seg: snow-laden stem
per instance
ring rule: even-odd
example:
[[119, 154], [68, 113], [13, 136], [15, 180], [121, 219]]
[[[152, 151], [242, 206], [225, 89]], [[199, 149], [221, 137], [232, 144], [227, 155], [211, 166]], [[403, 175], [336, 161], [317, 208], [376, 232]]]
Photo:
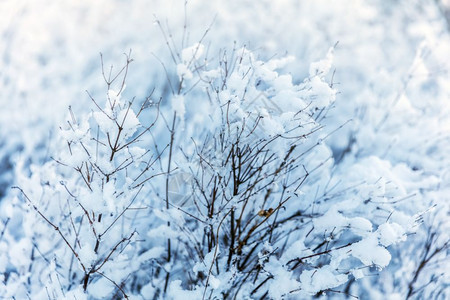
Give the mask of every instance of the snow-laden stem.
[[[166, 179], [165, 190], [166, 210], [170, 209], [169, 208], [169, 181], [171, 173], [171, 169], [172, 155], [174, 140], [175, 131], [176, 117], [176, 110], [173, 115], [172, 127], [171, 127], [170, 131], [169, 154], [168, 159]], [[167, 240], [167, 263], [171, 263], [171, 240], [169, 237]], [[170, 272], [171, 271], [167, 270], [166, 279], [165, 277], [164, 293], [166, 293], [168, 285], [170, 278]], [[168, 221], [167, 225], [170, 229], [170, 221]]]

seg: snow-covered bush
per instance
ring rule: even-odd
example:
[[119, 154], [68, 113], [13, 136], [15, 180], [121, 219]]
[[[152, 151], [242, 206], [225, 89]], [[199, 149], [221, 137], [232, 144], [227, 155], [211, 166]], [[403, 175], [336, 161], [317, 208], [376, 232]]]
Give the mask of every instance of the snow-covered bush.
[[[362, 284], [353, 286], [355, 293], [376, 299], [384, 299], [386, 294], [401, 298], [422, 299], [448, 299], [449, 278], [444, 270], [448, 268], [449, 237], [448, 232], [448, 214], [449, 210], [447, 177], [448, 169], [446, 150], [449, 142], [448, 122], [449, 118], [448, 100], [450, 96], [448, 81], [448, 72], [440, 73], [441, 66], [445, 66], [446, 54], [450, 49], [447, 44], [430, 38], [420, 44], [401, 85], [390, 92], [387, 101], [388, 110], [379, 104], [362, 114], [353, 134], [354, 139], [342, 164], [343, 169], [369, 155], [376, 156], [391, 162], [397, 174], [397, 186], [402, 186], [404, 197], [397, 200], [388, 198], [388, 202], [395, 203], [396, 209], [391, 218], [400, 213], [411, 213], [427, 210], [415, 235], [409, 238], [407, 242], [397, 249], [392, 249], [393, 261], [386, 271]], [[368, 97], [375, 99], [377, 91], [370, 91]], [[380, 291], [374, 291], [373, 285], [379, 286]]]
[[[52, 160], [39, 167], [32, 167], [32, 176], [18, 180], [25, 188], [18, 187], [31, 210], [23, 214], [24, 229], [23, 238], [33, 248], [31, 257], [21, 260], [20, 265], [13, 265], [6, 280], [8, 288], [3, 290], [3, 297], [31, 297], [44, 298], [47, 292], [52, 299], [87, 297], [78, 295], [79, 290], [88, 291], [89, 295], [99, 298], [110, 296], [113, 290], [117, 289], [125, 295], [121, 286], [130, 274], [123, 267], [131, 261], [135, 264], [129, 267], [136, 271], [139, 267], [135, 242], [138, 238], [133, 219], [133, 211], [143, 209], [145, 196], [141, 194], [154, 160], [149, 151], [138, 146], [141, 137], [148, 132], [153, 125], [150, 120], [145, 126], [139, 122], [138, 117], [147, 110], [155, 108], [154, 119], [158, 118], [158, 103], [153, 103], [148, 97], [137, 109], [133, 107], [133, 101], [125, 101], [121, 99], [121, 94], [125, 88], [125, 79], [131, 59], [128, 55], [126, 65], [116, 74], [110, 73], [104, 77], [108, 88], [107, 99], [100, 104], [95, 99], [91, 98], [96, 110], [78, 119], [69, 107], [67, 124], [60, 128], [58, 143], [53, 151]], [[22, 280], [26, 277], [25, 286], [19, 284], [17, 288], [10, 286], [9, 282]], [[30, 273], [22, 274], [19, 267], [27, 265]], [[14, 263], [14, 256], [20, 254], [11, 249], [10, 260]], [[34, 251], [40, 252], [40, 258], [35, 257]], [[118, 90], [113, 90], [113, 86], [118, 82]], [[131, 217], [131, 222], [124, 221]]]
[[[31, 4], [21, 3], [0, 25], [4, 42], [1, 78], [2, 93], [0, 159], [0, 223], [0, 296], [7, 299], [164, 298], [341, 298], [382, 299], [388, 298], [443, 299], [449, 298], [448, 173], [449, 124], [448, 19], [443, 1], [350, 1], [334, 3], [327, 1], [196, 1], [185, 7], [148, 5], [148, 1], [133, 0], [133, 9], [122, 1], [79, 2], [72, 6], [41, 0]], [[107, 57], [132, 46], [139, 67], [128, 73], [129, 57], [122, 71], [111, 73], [103, 66], [106, 94], [101, 96], [97, 51], [106, 51]], [[167, 31], [166, 40], [155, 38], [159, 23], [147, 32], [154, 7], [171, 15], [172, 32]], [[192, 45], [188, 41], [196, 32], [220, 2], [221, 9], [210, 37]], [[233, 40], [251, 45], [240, 49], [217, 50]], [[60, 130], [51, 126], [62, 123], [62, 109], [71, 104]], [[163, 65], [149, 63], [151, 49]], [[14, 1], [3, 1], [0, 11], [8, 11]], [[287, 50], [295, 56], [267, 58]], [[156, 91], [147, 98], [142, 95], [154, 85]], [[18, 186], [12, 191], [5, 189], [12, 181]], [[33, 46], [33, 36], [39, 37], [40, 47]], [[86, 87], [93, 96], [80, 96]], [[326, 49], [338, 41], [338, 46], [327, 53]], [[333, 56], [337, 69], [330, 69]]]
[[[180, 269], [181, 274], [191, 273], [189, 283], [183, 278], [175, 282], [177, 292], [182, 288], [197, 291], [199, 297], [271, 298], [312, 296], [341, 285], [353, 278], [360, 278], [370, 274], [370, 267], [382, 268], [388, 265], [391, 257], [386, 247], [405, 239], [407, 232], [413, 230], [416, 219], [404, 217], [394, 221], [387, 216], [376, 216], [380, 204], [370, 198], [404, 196], [395, 190], [397, 185], [389, 186], [388, 180], [378, 178], [390, 174], [390, 166], [377, 159], [372, 159], [367, 162], [373, 165], [371, 172], [364, 172], [361, 164], [348, 173], [355, 175], [334, 174], [332, 151], [322, 142], [340, 127], [325, 130], [320, 124], [334, 104], [336, 90], [324, 81], [330, 70], [333, 48], [322, 61], [311, 64], [309, 77], [296, 86], [288, 75], [279, 75], [275, 70], [290, 59], [260, 62], [244, 48], [223, 54], [218, 69], [202, 70], [209, 59], [181, 61], [177, 68], [179, 77], [189, 95], [176, 95], [172, 100], [175, 111], [181, 113], [180, 130], [193, 140], [180, 139], [181, 155], [187, 158], [184, 164], [180, 158], [175, 175], [182, 179], [188, 188], [180, 193], [184, 209], [188, 215], [201, 216], [201, 224], [196, 219], [190, 227], [183, 222], [179, 228], [191, 228], [185, 238], [179, 238], [186, 250], [186, 260], [197, 264]], [[197, 54], [202, 50], [201, 44], [187, 50]], [[384, 209], [391, 212], [395, 207], [386, 203]], [[200, 252], [198, 259], [193, 259], [192, 253]], [[199, 130], [205, 123], [210, 125], [207, 129]], [[186, 115], [190, 122], [183, 121]]]
[[22, 296], [56, 299], [85, 298], [194, 298], [198, 299], [231, 298], [293, 298], [320, 295], [337, 287], [386, 267], [392, 259], [387, 247], [404, 240], [418, 223], [417, 215], [396, 212], [395, 200], [405, 197], [408, 191], [398, 187], [397, 178], [407, 172], [402, 166], [395, 168], [375, 157], [370, 157], [342, 171], [335, 168], [333, 154], [325, 141], [347, 123], [328, 129], [321, 124], [334, 105], [336, 94], [330, 73], [334, 49], [330, 49], [324, 59], [311, 64], [308, 78], [296, 85], [289, 74], [280, 74], [276, 71], [295, 60], [292, 56], [262, 62], [246, 48], [222, 51], [210, 61], [203, 45], [199, 42], [178, 52], [173, 48], [176, 77], [168, 75], [169, 95], [155, 103], [151, 95], [142, 101], [123, 101], [123, 92], [131, 58], [127, 55], [126, 65], [116, 73], [102, 70], [107, 87], [106, 101], [100, 102], [90, 95], [93, 112], [77, 118], [69, 107], [67, 125], [62, 126], [50, 161], [41, 166], [31, 166], [31, 176], [21, 176], [18, 197], [12, 202], [11, 215], [21, 210], [24, 229], [19, 245], [29, 245], [20, 254], [31, 252], [30, 257], [16, 261], [18, 253], [12, 247], [3, 256], [9, 262], [3, 297]]

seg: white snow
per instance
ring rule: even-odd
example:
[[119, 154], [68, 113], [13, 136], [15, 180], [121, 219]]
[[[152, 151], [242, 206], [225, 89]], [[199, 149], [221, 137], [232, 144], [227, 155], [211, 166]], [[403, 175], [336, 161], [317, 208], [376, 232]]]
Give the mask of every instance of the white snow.
[[337, 274], [331, 269], [327, 266], [312, 270], [303, 271], [300, 277], [301, 285], [303, 289], [312, 294], [316, 294], [317, 292], [336, 287], [346, 282], [348, 279], [347, 275], [341, 274]]
[[182, 121], [182, 124], [184, 124], [185, 112], [186, 114], [185, 100], [183, 96], [184, 95], [175, 95], [174, 97], [173, 95], [171, 102], [171, 106], [174, 112], [176, 112], [178, 119], [179, 117]]
[[379, 237], [380, 244], [386, 247], [387, 247], [400, 241], [402, 241], [406, 240], [405, 229], [398, 224], [394, 223], [384, 223], [379, 226], [377, 230]]
[[181, 54], [182, 60], [185, 64], [187, 64], [193, 61], [197, 60], [203, 55], [205, 47], [203, 44], [197, 43], [187, 48], [183, 49]]
[[378, 244], [378, 240], [374, 234], [372, 236], [364, 239], [350, 246], [351, 251], [351, 255], [360, 260], [364, 265], [369, 266], [373, 264], [382, 268], [387, 266], [391, 259], [391, 255], [388, 250]]
[[[116, 286], [98, 274], [92, 276], [85, 294], [80, 283], [83, 274], [57, 227], [87, 267], [115, 248], [102, 272], [122, 286], [131, 299], [151, 299], [155, 293], [166, 299], [201, 299], [206, 287], [206, 297], [217, 298], [228, 292], [237, 299], [261, 298], [265, 293], [272, 298], [307, 298], [326, 289], [340, 290], [352, 277], [351, 294], [372, 299], [402, 298], [424, 254], [420, 250], [433, 234], [431, 250], [442, 248], [449, 239], [450, 149], [449, 61], [450, 39], [447, 1], [420, 1], [411, 6], [404, 1], [345, 1], [254, 1], [250, 6], [239, 0], [188, 1], [187, 5], [158, 1], [22, 1], [0, 0], [0, 91], [0, 298], [107, 299], [117, 292]], [[290, 197], [276, 213], [277, 225], [270, 243], [264, 234], [275, 219], [273, 215], [253, 233], [240, 258], [236, 256], [227, 264], [231, 209], [248, 224], [241, 234], [241, 240], [255, 222], [262, 221], [260, 210], [276, 207], [284, 197]], [[436, 292], [449, 299], [448, 253], [444, 250], [432, 257], [414, 284], [417, 299], [432, 299]], [[250, 180], [241, 184], [235, 196], [230, 152], [259, 148], [276, 136], [264, 149], [271, 160], [260, 165], [262, 160], [246, 161], [261, 178], [253, 188]], [[260, 271], [254, 284], [237, 266], [254, 246], [251, 260]], [[174, 111], [177, 115], [168, 192], [166, 187], [169, 129]], [[123, 147], [158, 116], [157, 123], [133, 144], [121, 149], [111, 161], [111, 148], [116, 144]], [[289, 168], [272, 177], [292, 144], [296, 146], [290, 157]], [[161, 98], [160, 106], [152, 104], [137, 116], [140, 106], [154, 87], [153, 100]], [[193, 271], [207, 272], [217, 258], [207, 288], [206, 280]], [[98, 256], [93, 250], [97, 235], [105, 231]], [[217, 198], [211, 218], [207, 203], [214, 194]], [[171, 271], [168, 293], [163, 294], [166, 272]], [[167, 262], [167, 239], [171, 239], [172, 260]], [[172, 204], [181, 206], [165, 209], [166, 191]], [[246, 188], [251, 188], [250, 201], [244, 202]], [[292, 271], [297, 258], [313, 256], [305, 259]], [[255, 287], [266, 278], [271, 278], [253, 294]], [[24, 194], [8, 187], [16, 185], [23, 189]], [[127, 57], [135, 61], [123, 69]]]
[[180, 80], [185, 79], [191, 79], [193, 76], [192, 72], [189, 70], [188, 66], [183, 63], [181, 63], [177, 65], [177, 74], [180, 79]]
[[316, 62], [311, 63], [309, 70], [309, 74], [311, 77], [318, 76], [325, 76], [330, 70], [332, 66], [334, 53], [334, 48], [330, 48], [327, 54], [325, 59], [322, 59]]
[[97, 258], [97, 255], [94, 251], [93, 245], [85, 244], [78, 250], [78, 254], [81, 261], [85, 266], [86, 267], [93, 264]]
[[114, 291], [115, 290], [115, 286], [109, 281], [105, 278], [104, 277], [100, 277], [99, 279], [89, 284], [88, 289], [88, 294], [95, 298], [100, 299], [104, 299], [111, 295]]

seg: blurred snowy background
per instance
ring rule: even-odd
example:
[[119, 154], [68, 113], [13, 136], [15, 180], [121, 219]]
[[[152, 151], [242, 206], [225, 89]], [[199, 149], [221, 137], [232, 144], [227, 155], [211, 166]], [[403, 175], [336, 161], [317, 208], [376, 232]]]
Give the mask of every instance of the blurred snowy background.
[[[166, 86], [166, 76], [159, 61], [171, 61], [170, 54], [156, 20], [160, 21], [177, 44], [186, 31], [184, 46], [193, 45], [209, 30], [203, 42], [213, 58], [219, 49], [245, 46], [262, 60], [290, 55], [296, 59], [282, 69], [298, 83], [308, 76], [310, 63], [325, 57], [329, 48], [335, 46], [333, 83], [338, 92], [334, 108], [324, 122], [332, 128], [353, 120], [326, 141], [333, 153], [337, 172], [344, 172], [359, 164], [370, 175], [371, 169], [386, 168], [395, 174], [396, 184], [412, 196], [402, 201], [402, 210], [414, 214], [435, 206], [434, 210], [425, 214], [421, 230], [391, 252], [393, 258], [390, 265], [374, 279], [357, 281], [361, 287], [351, 292], [365, 299], [386, 299], [383, 295], [393, 295], [388, 299], [405, 299], [406, 295], [423, 299], [449, 299], [450, 295], [449, 259], [450, 203], [450, 2], [442, 0], [419, 0], [319, 1], [271, 0], [192, 1], [172, 0], [165, 1], [143, 0], [56, 1], [48, 0], [2, 0], [0, 6], [0, 200], [5, 208], [15, 193], [10, 189], [19, 174], [32, 174], [31, 165], [49, 161], [48, 149], [54, 134], [65, 121], [69, 105], [76, 115], [90, 110], [91, 102], [85, 90], [98, 97], [105, 94], [99, 53], [103, 54], [105, 65], [120, 65], [131, 48], [134, 61], [130, 68], [125, 95], [143, 99], [154, 87]], [[0, 250], [20, 240], [21, 220], [6, 209], [0, 209], [0, 218], [9, 232], [10, 238]], [[7, 257], [0, 261], [0, 274], [13, 269]], [[156, 94], [164, 96], [164, 89], [157, 89]], [[427, 266], [419, 267], [424, 260]]]

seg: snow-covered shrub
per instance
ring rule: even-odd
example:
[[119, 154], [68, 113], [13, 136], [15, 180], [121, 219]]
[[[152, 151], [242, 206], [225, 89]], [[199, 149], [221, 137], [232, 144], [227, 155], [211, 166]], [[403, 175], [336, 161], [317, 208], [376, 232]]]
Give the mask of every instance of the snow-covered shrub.
[[[200, 1], [189, 3], [188, 15], [196, 16], [187, 23], [202, 29], [214, 6], [221, 5], [211, 43], [195, 44], [179, 52], [157, 51], [167, 46], [149, 29], [156, 2], [134, 0], [129, 7], [124, 1], [97, 2], [81, 1], [74, 6], [56, 1], [49, 9], [45, 0], [20, 4], [0, 23], [3, 27], [2, 92], [0, 159], [0, 196], [6, 192], [0, 211], [0, 268], [2, 297], [68, 299], [125, 297], [156, 298], [199, 298], [225, 294], [258, 298], [262, 296], [294, 298], [333, 297], [440, 299], [448, 298], [448, 202], [448, 117], [448, 30], [438, 8], [444, 1], [352, 1], [333, 3], [326, 1]], [[122, 77], [105, 97], [95, 96], [95, 102], [80, 95], [87, 86], [93, 95], [98, 95], [96, 51], [107, 51], [107, 56], [132, 46], [140, 67], [127, 80], [135, 86], [122, 93]], [[128, 91], [138, 97], [130, 108], [142, 124], [128, 141], [144, 132], [133, 144], [113, 152], [118, 127], [101, 110], [116, 116], [125, 108]], [[237, 186], [252, 187], [254, 194], [234, 189], [233, 163], [243, 161], [242, 170], [254, 170], [253, 177]], [[138, 112], [145, 101], [139, 97], [154, 84], [156, 100], [162, 95], [162, 107]], [[337, 41], [335, 74], [327, 73], [331, 51], [323, 61], [308, 68], [309, 62], [324, 54], [327, 47]], [[236, 49], [218, 53], [217, 49], [233, 39], [261, 49], [256, 54]], [[61, 120], [61, 108], [72, 104], [63, 132], [49, 128]], [[172, 28], [183, 27], [183, 13], [170, 6]], [[167, 67], [167, 74], [144, 57], [152, 50]], [[296, 61], [265, 60], [275, 52], [295, 54]], [[24, 193], [15, 194], [2, 188], [15, 180]], [[121, 96], [115, 114], [107, 101]], [[118, 217], [112, 227], [100, 238], [96, 255], [97, 236]], [[169, 45], [188, 45], [188, 33], [181, 43], [169, 40]], [[2, 8], [14, 7], [16, 1], [4, 1]], [[51, 155], [54, 161], [41, 165], [42, 158]], [[85, 201], [89, 199], [116, 200], [103, 203]], [[146, 130], [158, 114], [162, 113], [151, 130]], [[85, 116], [89, 100], [94, 113]], [[185, 35], [176, 29], [166, 36]], [[300, 186], [283, 187], [297, 179]], [[414, 231], [405, 243], [397, 244]], [[174, 56], [175, 66], [166, 59]], [[263, 154], [274, 157], [265, 162]], [[340, 94], [333, 102], [336, 87]], [[390, 262], [383, 272], [377, 270]]]
[[57, 299], [113, 298], [174, 299], [255, 298], [268, 297], [272, 299], [310, 297], [327, 292], [346, 293], [334, 289], [350, 281], [361, 278], [388, 265], [392, 257], [387, 248], [405, 239], [418, 223], [419, 215], [395, 213], [397, 201], [409, 192], [399, 188], [397, 178], [407, 172], [401, 167], [395, 168], [376, 157], [370, 157], [343, 170], [335, 167], [333, 153], [324, 142], [347, 123], [329, 129], [321, 124], [335, 103], [336, 94], [330, 73], [334, 48], [330, 49], [324, 59], [311, 64], [309, 76], [296, 85], [289, 74], [279, 74], [278, 69], [296, 60], [292, 57], [262, 61], [245, 48], [222, 51], [210, 61], [204, 46], [199, 42], [174, 54], [176, 78], [168, 75], [169, 95], [155, 103], [151, 95], [143, 100], [124, 101], [123, 96], [130, 58], [118, 73], [103, 71], [108, 93], [102, 103], [91, 96], [93, 112], [77, 118], [69, 107], [67, 124], [62, 126], [50, 161], [41, 166], [32, 166], [30, 176], [19, 175], [19, 194], [9, 207], [11, 215], [21, 215], [24, 232], [17, 236], [20, 253], [13, 247], [2, 255], [6, 263], [3, 297], [31, 297]]
[[[95, 110], [77, 119], [69, 106], [67, 123], [60, 128], [58, 143], [53, 150], [52, 159], [40, 167], [33, 166], [31, 177], [27, 178], [22, 177], [19, 181], [23, 187], [17, 187], [31, 210], [23, 212], [23, 241], [31, 251], [31, 257], [21, 258], [20, 264], [14, 264], [17, 253], [14, 248], [8, 253], [12, 268], [8, 270], [9, 278], [4, 279], [8, 288], [2, 289], [2, 297], [29, 297], [39, 299], [48, 294], [51, 299], [75, 298], [79, 299], [90, 295], [96, 298], [108, 297], [117, 292], [126, 295], [122, 288], [131, 273], [139, 268], [137, 247], [138, 233], [133, 217], [139, 209], [146, 209], [143, 185], [149, 178], [152, 165], [156, 160], [149, 151], [138, 146], [141, 138], [148, 133], [153, 124], [150, 120], [143, 126], [137, 118], [148, 110], [155, 110], [145, 116], [157, 119], [159, 103], [153, 103], [149, 97], [136, 108], [133, 102], [121, 99], [130, 60], [128, 54], [126, 65], [117, 73], [110, 72], [105, 78], [108, 90], [105, 101], [98, 102], [91, 97]], [[29, 271], [24, 274], [20, 268], [26, 266]], [[9, 283], [18, 281], [17, 287]]]
[[[449, 111], [448, 100], [450, 96], [448, 81], [448, 72], [440, 72], [447, 62], [448, 45], [439, 40], [430, 38], [422, 43], [418, 48], [402, 85], [391, 91], [385, 105], [376, 104], [360, 116], [353, 133], [354, 139], [340, 167], [344, 170], [357, 161], [368, 156], [376, 156], [390, 162], [397, 174], [396, 185], [403, 188], [401, 199], [387, 198], [388, 203], [395, 203], [396, 210], [392, 214], [391, 219], [403, 213], [409, 214], [427, 210], [415, 235], [400, 247], [392, 249], [393, 260], [387, 270], [375, 278], [367, 278], [359, 284], [352, 284], [352, 293], [376, 299], [384, 299], [386, 294], [402, 298], [421, 299], [445, 299], [449, 297], [448, 288], [450, 281], [444, 270], [448, 269], [448, 253], [450, 242], [448, 231], [448, 166], [447, 149], [449, 145]], [[375, 99], [378, 91], [369, 91], [368, 97]], [[374, 290], [372, 286], [377, 286], [379, 290]], [[387, 84], [381, 80], [382, 85]]]

